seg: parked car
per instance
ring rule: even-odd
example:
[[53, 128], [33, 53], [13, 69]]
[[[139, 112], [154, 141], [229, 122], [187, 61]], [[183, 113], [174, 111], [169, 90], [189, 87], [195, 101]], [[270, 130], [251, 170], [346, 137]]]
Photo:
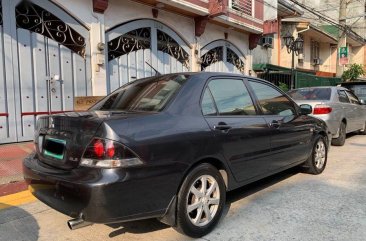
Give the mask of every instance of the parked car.
[[289, 91], [288, 94], [299, 104], [310, 104], [313, 108], [312, 115], [324, 120], [327, 124], [332, 135], [332, 144], [338, 146], [344, 145], [347, 133], [359, 131], [362, 134], [366, 134], [366, 106], [362, 104], [360, 100], [348, 89], [341, 87], [332, 87], [328, 86], [326, 87], [317, 87], [301, 88]]
[[324, 121], [308, 116], [312, 106], [306, 105], [300, 107], [278, 88], [266, 81], [241, 75], [202, 72], [170, 74], [137, 80], [118, 89], [99, 102], [87, 112], [73, 112], [39, 118], [35, 139], [36, 152], [24, 160], [24, 177], [36, 197], [53, 208], [74, 218], [67, 223], [73, 229], [95, 223], [109, 223], [149, 218], [156, 218], [191, 237], [200, 237], [210, 232], [218, 222], [222, 214], [225, 203], [226, 192], [292, 167], [302, 165], [307, 172], [313, 174], [321, 174], [326, 166], [329, 142], [328, 130]]
[[366, 81], [360, 81], [356, 82], [343, 82], [342, 81], [341, 86], [346, 88], [350, 90], [357, 96], [359, 100], [363, 102], [363, 104], [366, 104]]

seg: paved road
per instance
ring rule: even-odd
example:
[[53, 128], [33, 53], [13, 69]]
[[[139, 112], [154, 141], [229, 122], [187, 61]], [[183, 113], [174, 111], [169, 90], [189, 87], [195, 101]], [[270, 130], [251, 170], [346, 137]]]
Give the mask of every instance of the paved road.
[[[314, 176], [300, 173], [295, 169], [267, 179], [228, 194], [231, 206], [226, 216], [212, 233], [199, 240], [297, 240], [321, 241], [328, 240], [366, 240], [366, 136], [356, 136], [348, 137], [345, 147], [332, 147], [325, 172], [319, 176]], [[67, 217], [51, 209], [37, 201], [26, 204], [0, 210], [0, 240], [76, 240], [149, 240], [191, 240], [177, 233], [172, 229], [154, 220], [141, 221], [110, 226], [104, 225], [95, 225], [73, 231], [68, 230], [66, 225]]]

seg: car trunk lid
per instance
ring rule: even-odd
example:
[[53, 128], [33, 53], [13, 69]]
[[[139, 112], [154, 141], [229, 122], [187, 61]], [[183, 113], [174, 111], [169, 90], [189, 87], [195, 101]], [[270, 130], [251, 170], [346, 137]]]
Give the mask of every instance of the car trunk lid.
[[123, 112], [103, 111], [92, 111], [88, 112], [72, 112], [56, 115], [39, 117], [35, 139], [36, 148], [40, 161], [52, 166], [63, 169], [71, 169], [78, 166], [84, 151], [87, 146], [92, 140], [100, 125], [107, 119], [118, 116], [119, 119], [126, 119], [129, 115]]

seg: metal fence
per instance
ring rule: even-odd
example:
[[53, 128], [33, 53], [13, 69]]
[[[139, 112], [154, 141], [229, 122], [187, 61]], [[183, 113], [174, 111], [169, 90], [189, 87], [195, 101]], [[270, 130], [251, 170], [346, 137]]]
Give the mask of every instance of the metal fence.
[[[340, 83], [342, 82], [341, 78], [329, 77], [322, 77], [311, 74], [306, 73], [297, 71], [295, 71], [295, 88], [309, 87], [318, 86], [335, 86]], [[291, 85], [291, 73], [289, 72], [283, 71], [274, 71], [272, 72], [266, 72], [258, 73], [258, 77], [262, 79], [266, 80], [278, 86], [282, 83], [286, 84], [287, 85], [289, 89]]]
[[321, 86], [335, 86], [340, 83], [342, 82], [341, 78], [331, 77], [324, 77], [316, 76], [314, 75], [301, 72], [296, 72], [296, 76], [295, 85], [296, 88], [306, 87]]
[[291, 83], [291, 73], [289, 72], [284, 72], [277, 71], [273, 72], [268, 72], [258, 73], [258, 75], [257, 76], [262, 79], [266, 80], [278, 86], [281, 84], [279, 83], [283, 83], [287, 85], [288, 89], [290, 89]]

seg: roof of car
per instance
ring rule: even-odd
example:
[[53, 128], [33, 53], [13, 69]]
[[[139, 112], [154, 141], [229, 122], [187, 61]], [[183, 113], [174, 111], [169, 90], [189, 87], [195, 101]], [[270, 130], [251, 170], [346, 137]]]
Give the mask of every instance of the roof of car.
[[192, 72], [174, 73], [177, 74], [186, 74], [196, 76], [202, 76], [206, 77], [206, 78], [223, 76], [224, 77], [230, 76], [231, 77], [241, 77], [259, 80], [267, 83], [271, 83], [269, 81], [252, 76], [248, 76], [248, 75], [232, 73], [224, 72], [208, 72], [203, 71], [199, 72]]
[[366, 85], [366, 81], [355, 81], [353, 82], [342, 82], [341, 84], [342, 86], [353, 85]]
[[[266, 83], [272, 84], [273, 85], [274, 84], [268, 81], [252, 76], [250, 76], [242, 74], [231, 73], [225, 72], [208, 72], [202, 71], [200, 72], [179, 72], [175, 73], [161, 74], [160, 76], [164, 76], [183, 75], [193, 76], [202, 77], [206, 80], [209, 78], [214, 77], [231, 77], [248, 78], [260, 81]], [[126, 85], [128, 85], [132, 83], [137, 83], [140, 81], [148, 81], [148, 80], [159, 76], [150, 76], [150, 77], [141, 78], [136, 80], [132, 82], [127, 83]]]
[[316, 89], [327, 88], [336, 89], [343, 90], [347, 90], [346, 88], [339, 86], [313, 86], [309, 87], [305, 87], [294, 89], [295, 90], [300, 90], [313, 89], [318, 88]]

